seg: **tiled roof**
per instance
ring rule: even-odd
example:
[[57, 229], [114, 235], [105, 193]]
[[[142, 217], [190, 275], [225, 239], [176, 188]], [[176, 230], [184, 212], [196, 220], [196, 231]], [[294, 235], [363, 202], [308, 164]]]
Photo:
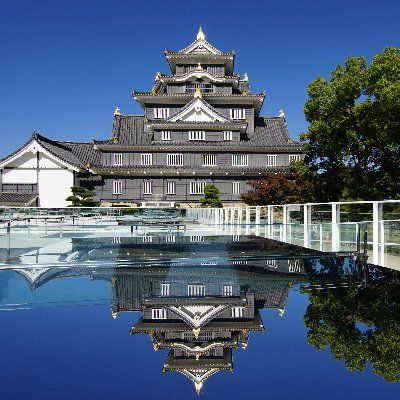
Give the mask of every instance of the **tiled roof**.
[[114, 119], [112, 133], [112, 137], [117, 139], [119, 145], [142, 146], [150, 145], [152, 136], [148, 133], [144, 133], [144, 116], [130, 116], [116, 115]]
[[38, 196], [38, 194], [34, 193], [28, 193], [6, 192], [0, 192], [0, 205], [16, 205], [27, 206], [31, 204]]

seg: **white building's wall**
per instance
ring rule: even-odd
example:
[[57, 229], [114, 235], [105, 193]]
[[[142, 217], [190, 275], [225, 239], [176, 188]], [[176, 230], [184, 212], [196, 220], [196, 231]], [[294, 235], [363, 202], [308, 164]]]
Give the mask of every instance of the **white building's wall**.
[[32, 151], [28, 151], [22, 155], [8, 164], [7, 167], [12, 168], [36, 168], [37, 164], [37, 155], [31, 152]]
[[37, 173], [36, 169], [13, 169], [11, 170], [4, 170], [2, 176], [2, 184], [37, 184]]
[[74, 176], [73, 171], [62, 169], [39, 169], [39, 207], [65, 207], [71, 203], [65, 201], [65, 198], [72, 194], [70, 188], [74, 183]]
[[39, 168], [62, 168], [62, 165], [49, 157], [45, 154], [44, 153], [40, 153], [39, 156]]

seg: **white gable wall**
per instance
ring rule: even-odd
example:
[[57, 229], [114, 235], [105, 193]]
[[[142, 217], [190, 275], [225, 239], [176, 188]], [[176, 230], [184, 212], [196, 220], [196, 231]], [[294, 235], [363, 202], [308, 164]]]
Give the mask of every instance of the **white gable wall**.
[[74, 175], [73, 171], [65, 169], [39, 169], [39, 207], [65, 207], [70, 203], [65, 201], [65, 198], [72, 194], [70, 188], [74, 183]]

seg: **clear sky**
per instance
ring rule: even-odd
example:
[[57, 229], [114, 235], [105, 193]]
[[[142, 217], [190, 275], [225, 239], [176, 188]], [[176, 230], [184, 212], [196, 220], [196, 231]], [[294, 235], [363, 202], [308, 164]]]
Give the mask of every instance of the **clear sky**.
[[201, 24], [208, 41], [222, 51], [236, 50], [235, 70], [241, 74], [248, 73], [253, 92], [267, 91], [267, 96], [261, 115], [277, 115], [279, 109], [284, 108], [292, 138], [297, 139], [299, 133], [308, 129], [303, 113], [307, 84], [320, 75], [327, 76], [336, 65], [341, 64], [351, 55], [364, 55], [368, 60], [388, 46], [400, 47], [400, 30], [399, 26], [400, 4], [399, 0], [315, 0], [181, 1], [165, 2], [149, 0], [144, 1], [60, 0], [0, 0], [0, 157], [7, 155], [25, 142], [34, 130], [52, 139], [86, 141], [109, 138], [114, 110], [117, 105], [123, 114], [141, 114], [142, 110], [131, 97], [131, 90], [150, 91], [157, 70], [168, 74], [169, 70], [164, 55], [164, 49], [180, 50], [193, 41]]

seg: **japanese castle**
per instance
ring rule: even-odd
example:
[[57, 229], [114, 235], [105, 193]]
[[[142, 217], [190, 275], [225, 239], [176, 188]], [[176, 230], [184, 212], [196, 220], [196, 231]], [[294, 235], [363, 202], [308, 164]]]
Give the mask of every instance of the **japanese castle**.
[[259, 115], [266, 93], [251, 93], [248, 75], [241, 76], [234, 73], [235, 52], [222, 52], [210, 44], [200, 28], [193, 43], [178, 52], [164, 50], [171, 74], [156, 73], [154, 85], [149, 92], [132, 92], [133, 97], [144, 110], [144, 115], [123, 115], [117, 107], [114, 113], [111, 137], [106, 140], [93, 140], [89, 142], [72, 142], [49, 139], [35, 132], [24, 145], [0, 161], [0, 205], [19, 206], [64, 207], [70, 203], [65, 200], [71, 193], [70, 186], [82, 186], [97, 193], [95, 199], [106, 205], [142, 205], [150, 201], [161, 200], [186, 206], [198, 206], [206, 184], [214, 184], [221, 192], [220, 197], [224, 204], [231, 205], [242, 203], [240, 195], [249, 190], [248, 181], [259, 178], [268, 173], [288, 172], [290, 161], [303, 159], [303, 145], [290, 139], [283, 111], [279, 116], [263, 117]]

